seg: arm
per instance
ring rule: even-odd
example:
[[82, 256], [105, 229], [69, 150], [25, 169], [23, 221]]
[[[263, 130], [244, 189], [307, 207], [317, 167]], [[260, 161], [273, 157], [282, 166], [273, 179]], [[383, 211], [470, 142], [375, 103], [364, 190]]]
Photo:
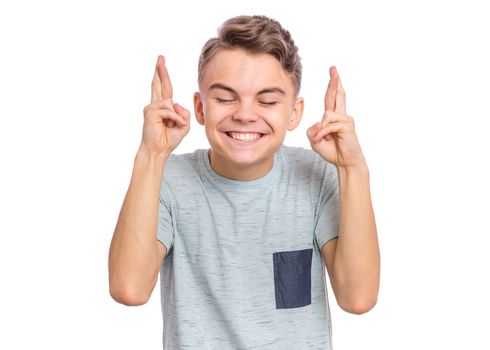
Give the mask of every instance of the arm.
[[111, 296], [118, 302], [128, 305], [140, 305], [147, 302], [156, 284], [160, 268], [168, 249], [156, 239], [160, 190], [164, 168], [169, 156], [189, 131], [190, 113], [180, 105], [172, 103], [172, 87], [165, 64], [164, 58], [159, 56], [155, 69], [155, 73], [152, 83], [152, 96], [150, 105], [144, 107], [144, 121], [142, 141], [134, 162], [134, 167], [130, 185], [123, 203], [113, 236], [109, 253], [109, 287]]
[[360, 147], [355, 131], [353, 118], [346, 114], [346, 104], [344, 91], [335, 67], [330, 68], [330, 80], [325, 97], [325, 112], [321, 123], [316, 123], [307, 132], [312, 148], [325, 160], [336, 165], [338, 177], [340, 205], [339, 232], [338, 238], [330, 240], [321, 249], [323, 259], [327, 268], [333, 290], [340, 307], [349, 312], [359, 314], [369, 311], [376, 304], [379, 287], [380, 275], [380, 255], [373, 209], [371, 201], [368, 168]]
[[367, 166], [356, 169], [338, 169], [340, 208], [340, 230], [338, 238], [329, 241], [322, 247], [322, 255], [328, 270], [332, 287], [339, 305], [343, 309], [351, 313], [359, 314], [367, 312], [376, 304], [379, 287], [380, 273], [380, 257], [375, 220], [370, 195], [369, 174]]
[[135, 157], [133, 173], [129, 187], [121, 209], [112, 240], [109, 255], [109, 276], [110, 294], [117, 301], [126, 305], [140, 305], [147, 302], [156, 284], [160, 268], [167, 250], [165, 246], [157, 240], [155, 234], [157, 227], [160, 187], [164, 167], [167, 157], [163, 155], [150, 154], [141, 149]]

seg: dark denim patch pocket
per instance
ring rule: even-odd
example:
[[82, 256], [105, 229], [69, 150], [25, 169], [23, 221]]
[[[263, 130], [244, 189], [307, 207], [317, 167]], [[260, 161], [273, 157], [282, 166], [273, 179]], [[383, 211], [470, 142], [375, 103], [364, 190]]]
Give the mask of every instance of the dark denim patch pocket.
[[278, 309], [293, 308], [305, 306], [311, 304], [311, 277], [312, 249], [305, 249], [304, 250], [277, 252], [273, 254], [274, 279], [276, 307]]

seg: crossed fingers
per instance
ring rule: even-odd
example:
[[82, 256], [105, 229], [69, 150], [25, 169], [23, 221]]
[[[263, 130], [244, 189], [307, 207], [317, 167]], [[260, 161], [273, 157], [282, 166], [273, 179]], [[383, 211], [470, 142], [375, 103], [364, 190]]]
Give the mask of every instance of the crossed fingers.
[[332, 66], [329, 70], [330, 75], [330, 79], [327, 90], [325, 96], [324, 102], [325, 106], [325, 111], [334, 111], [340, 113], [346, 114], [346, 99], [345, 92], [341, 83], [336, 67]]
[[165, 61], [164, 57], [160, 55], [158, 58], [154, 76], [152, 82], [152, 91], [151, 104], [160, 100], [172, 100], [173, 93], [172, 86], [168, 72], [165, 65]]
[[342, 122], [352, 118], [348, 117], [346, 113], [346, 96], [337, 71], [336, 66], [331, 66], [329, 70], [330, 78], [324, 100], [325, 111], [321, 123], [320, 123], [323, 128], [313, 139], [314, 142], [319, 142], [324, 136], [328, 140], [330, 140], [332, 132], [340, 131], [341, 125], [337, 122]]

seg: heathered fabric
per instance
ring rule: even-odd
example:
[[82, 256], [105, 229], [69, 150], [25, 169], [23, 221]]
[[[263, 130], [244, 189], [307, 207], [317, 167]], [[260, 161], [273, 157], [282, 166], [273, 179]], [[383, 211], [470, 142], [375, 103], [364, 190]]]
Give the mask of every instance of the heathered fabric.
[[311, 150], [283, 145], [275, 155], [273, 168], [263, 177], [257, 180], [244, 182], [222, 177], [211, 168], [207, 149], [199, 149], [192, 153], [170, 156], [165, 167], [161, 190], [157, 237], [168, 249], [160, 274], [164, 349], [331, 349], [331, 326], [326, 285], [326, 272], [320, 251], [321, 246], [338, 234], [339, 205], [337, 172], [335, 166], [325, 161]]

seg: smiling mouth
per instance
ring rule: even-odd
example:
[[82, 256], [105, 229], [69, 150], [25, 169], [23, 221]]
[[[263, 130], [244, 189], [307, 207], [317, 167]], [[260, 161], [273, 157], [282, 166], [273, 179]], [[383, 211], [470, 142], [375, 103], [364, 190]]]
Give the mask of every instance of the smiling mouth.
[[252, 132], [247, 133], [237, 132], [229, 131], [231, 132], [226, 132], [226, 135], [233, 139], [233, 140], [247, 142], [252, 142], [257, 140], [261, 138], [265, 134]]

